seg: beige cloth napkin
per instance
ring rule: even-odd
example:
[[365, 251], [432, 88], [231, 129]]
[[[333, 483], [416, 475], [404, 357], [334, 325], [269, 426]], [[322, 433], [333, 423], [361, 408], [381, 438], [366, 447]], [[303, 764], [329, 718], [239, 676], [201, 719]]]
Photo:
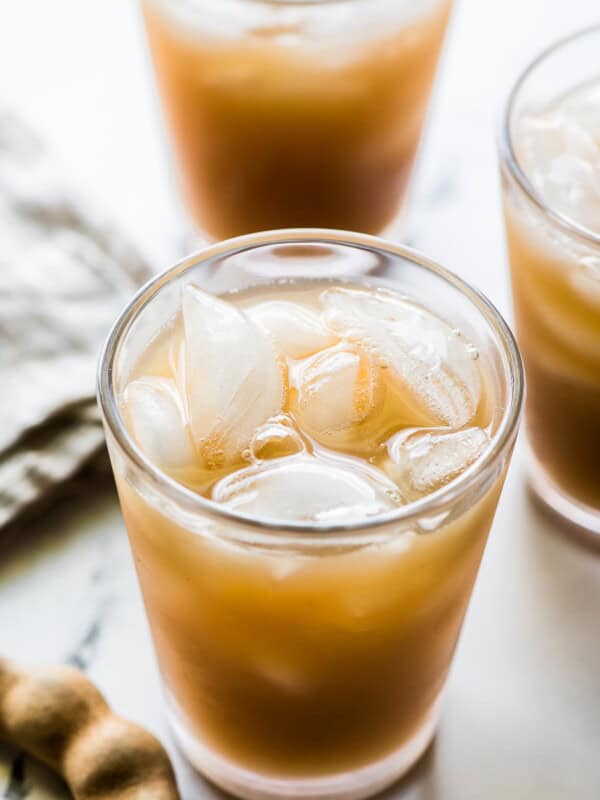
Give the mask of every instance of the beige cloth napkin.
[[133, 247], [99, 215], [90, 203], [65, 184], [39, 140], [15, 118], [0, 111], [0, 532], [32, 513], [47, 505], [87, 464], [104, 462], [103, 435], [94, 399], [96, 363], [101, 346], [114, 319], [137, 285], [149, 276], [149, 268]]

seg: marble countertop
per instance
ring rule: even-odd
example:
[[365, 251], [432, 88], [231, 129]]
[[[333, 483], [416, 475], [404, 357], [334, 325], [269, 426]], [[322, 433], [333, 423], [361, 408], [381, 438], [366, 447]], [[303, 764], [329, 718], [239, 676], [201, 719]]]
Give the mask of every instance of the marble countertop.
[[[406, 800], [536, 800], [597, 800], [600, 794], [600, 555], [572, 540], [527, 497], [521, 453], [518, 447], [494, 525], [448, 687], [443, 720], [434, 745], [409, 777], [385, 796]], [[136, 7], [128, 0], [83, 3], [77, 0], [22, 0], [0, 6], [0, 103], [18, 106], [47, 136], [68, 168], [115, 212], [158, 266], [165, 266], [182, 252], [179, 215]], [[164, 720], [159, 680], [121, 518], [113, 491], [107, 486], [91, 496], [68, 499], [31, 527], [0, 557], [0, 652], [26, 662], [71, 660], [85, 669], [117, 711], [144, 724], [157, 733], [173, 753], [184, 799], [220, 797], [176, 755]], [[540, 47], [563, 34], [600, 19], [597, 0], [495, 0], [461, 0], [453, 25], [414, 191], [412, 243], [479, 286], [508, 314], [510, 308], [499, 208], [494, 135], [500, 100], [517, 71]], [[65, 796], [63, 786], [39, 767], [0, 748], [0, 795], [10, 799]]]

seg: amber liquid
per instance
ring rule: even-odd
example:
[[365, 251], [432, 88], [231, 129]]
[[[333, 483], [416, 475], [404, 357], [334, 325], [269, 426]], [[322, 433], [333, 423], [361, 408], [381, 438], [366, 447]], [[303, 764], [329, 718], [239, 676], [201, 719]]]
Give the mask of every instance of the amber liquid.
[[[385, 543], [329, 546], [326, 539], [309, 549], [291, 545], [283, 548], [239, 542], [235, 523], [217, 529], [208, 518], [195, 533], [169, 519], [129, 483], [125, 474], [115, 465], [119, 494], [163, 676], [173, 705], [189, 730], [205, 748], [237, 766], [266, 775], [283, 777], [321, 776], [361, 768], [393, 754], [415, 735], [435, 708], [443, 688], [502, 485], [503, 475], [429, 533], [391, 527]], [[407, 415], [407, 399], [390, 392], [374, 412], [375, 423], [368, 428], [373, 436], [388, 436], [396, 430], [424, 423]], [[149, 348], [132, 375], [167, 375], [172, 340], [180, 335], [177, 320]], [[371, 459], [381, 449], [359, 433], [356, 437], [328, 442], [331, 448], [357, 458]], [[310, 300], [317, 290], [296, 293], [279, 287], [240, 295], [241, 306], [263, 299]], [[484, 379], [484, 388], [473, 424], [493, 427], [497, 415], [492, 384]], [[198, 476], [178, 476], [191, 487]]]
[[189, 730], [203, 745], [223, 758], [252, 771], [284, 777], [325, 775], [363, 767], [394, 753], [416, 733], [432, 711], [444, 685], [499, 494], [501, 480], [459, 520], [430, 535], [397, 534], [399, 547], [361, 547], [345, 552], [318, 551], [309, 556], [217, 544], [177, 526], [143, 500], [120, 475], [118, 482], [121, 502], [163, 677], [170, 695]]
[[527, 376], [527, 394], [526, 403], [528, 436], [535, 456], [555, 483], [575, 500], [600, 511], [600, 305], [592, 290], [585, 292], [576, 275], [583, 269], [574, 254], [570, 254], [539, 228], [528, 230], [527, 219], [521, 219], [509, 200], [506, 205], [507, 232], [517, 328]]
[[293, 227], [320, 227], [379, 233], [394, 220], [404, 199], [418, 145], [450, 9], [450, 0], [442, 0], [434, 11], [396, 31], [393, 18], [388, 29], [365, 42], [328, 41], [319, 48], [278, 43], [277, 32], [263, 31], [235, 40], [218, 40], [178, 26], [154, 0], [143, 0], [145, 18], [160, 91], [173, 140], [183, 192], [197, 225], [215, 240], [254, 231]]

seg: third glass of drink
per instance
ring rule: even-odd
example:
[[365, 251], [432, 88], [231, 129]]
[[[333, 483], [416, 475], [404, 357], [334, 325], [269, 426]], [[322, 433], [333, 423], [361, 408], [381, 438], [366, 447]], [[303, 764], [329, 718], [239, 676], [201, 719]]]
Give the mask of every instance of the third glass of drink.
[[600, 26], [576, 35], [556, 45], [539, 57], [518, 81], [507, 106], [501, 141], [504, 206], [518, 336], [524, 359], [528, 385], [526, 410], [531, 483], [538, 496], [563, 518], [596, 535], [600, 532]]
[[184, 199], [199, 230], [210, 240], [276, 228], [315, 226], [380, 233], [395, 221], [405, 197], [429, 101], [429, 97], [451, 7], [450, 0], [192, 0], [141, 0], [151, 51]]
[[156, 278], [129, 305], [112, 331], [101, 362], [99, 394], [118, 491], [164, 682], [171, 722], [183, 750], [201, 771], [220, 786], [244, 798], [361, 798], [375, 793], [402, 775], [424, 751], [434, 734], [446, 678], [510, 458], [520, 415], [522, 378], [519, 355], [508, 328], [490, 303], [458, 278], [414, 252], [365, 236], [327, 231], [288, 231], [247, 236], [209, 248]]

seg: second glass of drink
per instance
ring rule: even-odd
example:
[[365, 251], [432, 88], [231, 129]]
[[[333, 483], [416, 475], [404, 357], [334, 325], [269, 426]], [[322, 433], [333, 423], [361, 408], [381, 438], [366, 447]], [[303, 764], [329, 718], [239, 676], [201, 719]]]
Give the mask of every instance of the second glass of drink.
[[507, 106], [501, 138], [502, 183], [507, 236], [518, 337], [526, 368], [528, 389], [526, 413], [531, 483], [539, 498], [565, 519], [595, 536], [600, 533], [600, 71], [600, 26], [563, 40], [540, 56], [519, 79]]
[[142, 0], [148, 36], [185, 202], [200, 232], [211, 240], [277, 228], [314, 226], [380, 233], [394, 222], [404, 201], [420, 137], [452, 0], [155, 0]]

